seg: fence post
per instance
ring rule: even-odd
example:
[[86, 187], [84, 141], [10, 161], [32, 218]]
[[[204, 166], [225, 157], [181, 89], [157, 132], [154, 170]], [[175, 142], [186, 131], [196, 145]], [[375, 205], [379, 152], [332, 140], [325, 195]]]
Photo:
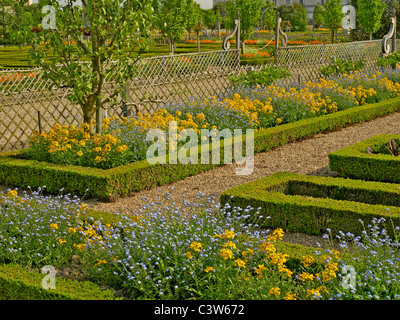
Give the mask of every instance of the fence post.
[[96, 120], [96, 132], [97, 134], [101, 134], [102, 132], [102, 110], [101, 99], [99, 96], [96, 101], [96, 116], [95, 114]]
[[396, 13], [396, 9], [393, 8], [394, 14], [393, 13], [394, 19], [394, 30], [392, 38], [392, 52], [395, 52], [396, 50], [396, 36], [397, 22]]
[[276, 9], [276, 20], [275, 37], [275, 43], [274, 60], [274, 64], [277, 65], [278, 63], [278, 57], [279, 39], [279, 35], [280, 21], [279, 12], [276, 7], [273, 8]]
[[126, 83], [125, 88], [124, 86], [124, 91], [123, 98], [125, 102], [122, 107], [123, 117], [130, 117], [131, 115], [130, 109], [128, 107], [126, 103], [128, 103], [129, 103], [130, 99], [130, 90], [129, 83]]

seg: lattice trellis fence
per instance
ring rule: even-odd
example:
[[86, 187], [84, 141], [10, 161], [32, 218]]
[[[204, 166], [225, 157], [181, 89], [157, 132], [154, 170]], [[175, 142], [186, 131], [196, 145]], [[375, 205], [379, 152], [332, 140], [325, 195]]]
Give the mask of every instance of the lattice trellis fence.
[[381, 44], [381, 40], [373, 40], [371, 41], [364, 41], [335, 44], [326, 44], [302, 46], [296, 46], [280, 47], [278, 50], [278, 64], [290, 70], [293, 76], [285, 81], [291, 82], [295, 80], [315, 81], [323, 76], [320, 71], [321, 67], [329, 65], [335, 59], [359, 61], [363, 61], [365, 70], [374, 68], [377, 60], [382, 50]]
[[[120, 104], [112, 108], [105, 106], [105, 116], [110, 116], [114, 114], [125, 115], [137, 111], [152, 112], [165, 103], [174, 100], [183, 100], [190, 97], [207, 97], [217, 94], [228, 86], [228, 77], [240, 72], [239, 55], [238, 49], [228, 51], [218, 51], [141, 59], [137, 61], [136, 76], [130, 80], [125, 89], [125, 96], [120, 99]], [[29, 138], [34, 130], [38, 130], [40, 121], [42, 130], [46, 130], [56, 123], [69, 124], [78, 124], [82, 119], [80, 106], [71, 103], [68, 99], [72, 89], [66, 88], [49, 88], [50, 84], [41, 78], [41, 68], [29, 70], [18, 70], [0, 71], [0, 151], [12, 150], [27, 147]], [[111, 94], [117, 85], [110, 77], [105, 87], [105, 96]]]

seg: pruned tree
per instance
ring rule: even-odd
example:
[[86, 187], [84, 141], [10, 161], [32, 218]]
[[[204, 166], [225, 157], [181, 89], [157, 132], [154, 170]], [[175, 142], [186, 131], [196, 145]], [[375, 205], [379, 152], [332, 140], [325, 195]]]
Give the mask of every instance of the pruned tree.
[[331, 36], [331, 42], [334, 43], [335, 41], [335, 33], [337, 33], [337, 31], [341, 26], [342, 20], [344, 16], [344, 13], [342, 13], [342, 7], [341, 0], [327, 0], [324, 6], [325, 11], [324, 12], [324, 19], [325, 25], [329, 30], [330, 28]]
[[[12, 36], [30, 45], [29, 58], [43, 68], [42, 76], [50, 82], [49, 90], [54, 86], [70, 88], [69, 100], [80, 105], [83, 115], [83, 122], [88, 124], [89, 133], [94, 133], [93, 121], [96, 112], [105, 104], [116, 105], [127, 81], [136, 73], [135, 62], [137, 58], [136, 49], [147, 45], [150, 34], [150, 23], [153, 12], [150, 0], [80, 0], [85, 9], [77, 4], [77, 0], [68, 0], [61, 6], [57, 0], [39, 0], [33, 15], [33, 23], [30, 29], [24, 27], [17, 30]], [[111, 79], [117, 84], [113, 92], [106, 97], [105, 90], [106, 79]], [[55, 25], [49, 28], [48, 19], [52, 12], [56, 14], [49, 19], [54, 19]], [[49, 49], [56, 57], [49, 62], [46, 55]], [[85, 42], [82, 36], [84, 30], [91, 37]], [[35, 27], [41, 32], [34, 33], [30, 30]]]
[[382, 17], [384, 13], [386, 8], [386, 4], [381, 0], [357, 0], [358, 9], [357, 14], [357, 20], [362, 27], [369, 35], [369, 39], [372, 40], [373, 33], [379, 30], [381, 26]]

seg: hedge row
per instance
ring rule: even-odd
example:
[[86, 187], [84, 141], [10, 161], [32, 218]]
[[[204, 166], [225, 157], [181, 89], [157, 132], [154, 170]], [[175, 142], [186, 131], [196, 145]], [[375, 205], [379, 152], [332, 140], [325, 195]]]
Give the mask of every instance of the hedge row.
[[330, 169], [337, 172], [343, 177], [349, 177], [347, 178], [396, 183], [400, 183], [400, 157], [396, 157], [388, 154], [369, 154], [366, 152], [368, 147], [373, 147], [382, 143], [387, 143], [390, 138], [399, 139], [400, 135], [382, 134], [343, 149], [333, 152], [329, 154], [329, 163]]
[[[110, 201], [133, 192], [149, 189], [191, 176], [214, 168], [224, 163], [218, 164], [201, 164], [200, 160], [195, 164], [160, 164], [150, 165], [146, 160], [106, 170], [52, 164], [30, 160], [21, 159], [26, 150], [20, 150], [12, 152], [0, 153], [0, 184], [11, 186], [36, 188], [46, 186], [46, 191], [57, 194], [62, 187], [65, 192], [69, 192], [75, 195], [101, 199]], [[255, 153], [267, 151], [290, 142], [308, 137], [318, 133], [332, 130], [389, 114], [400, 110], [400, 97], [374, 104], [360, 106], [331, 114], [303, 120], [258, 131], [254, 136], [254, 149]], [[223, 143], [221, 143], [221, 159], [223, 159]], [[243, 135], [243, 150], [245, 150], [245, 135]]]
[[42, 280], [46, 275], [42, 273], [30, 271], [20, 265], [12, 264], [0, 265], [0, 300], [115, 300], [113, 293], [109, 290], [102, 290], [94, 283], [86, 281], [80, 281], [56, 277], [55, 282], [55, 289], [44, 289], [42, 286]]
[[262, 218], [259, 224], [263, 227], [272, 228], [282, 228], [289, 232], [296, 232], [319, 235], [326, 233], [329, 227], [334, 235], [341, 231], [345, 233], [350, 232], [359, 236], [364, 229], [363, 224], [359, 222], [359, 218], [366, 224], [371, 223], [373, 218], [386, 217], [385, 227], [388, 234], [393, 234], [393, 226], [400, 226], [400, 185], [366, 181], [361, 184], [356, 180], [340, 178], [299, 175], [291, 173], [279, 172], [270, 176], [229, 189], [222, 194], [220, 200], [222, 205], [229, 203], [229, 205], [244, 208], [252, 207], [253, 213], [256, 208], [260, 208]]

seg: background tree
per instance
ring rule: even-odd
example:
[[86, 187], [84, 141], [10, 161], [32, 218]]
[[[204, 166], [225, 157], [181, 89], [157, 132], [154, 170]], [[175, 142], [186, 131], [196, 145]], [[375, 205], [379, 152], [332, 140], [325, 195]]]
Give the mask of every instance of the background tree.
[[195, 27], [201, 19], [201, 9], [199, 4], [193, 0], [189, 0], [187, 5], [185, 14], [186, 22], [186, 29], [189, 34], [189, 39], [191, 38], [191, 34]]
[[263, 15], [263, 25], [265, 30], [270, 30], [274, 29], [276, 22], [276, 13], [274, 9], [273, 10], [274, 4], [271, 0], [266, 0], [264, 7], [265, 9]]
[[278, 10], [283, 21], [288, 21], [291, 26], [291, 28], [295, 31], [301, 31], [301, 32], [305, 31], [308, 23], [307, 13], [305, 7], [298, 3], [293, 3], [289, 5], [283, 5], [278, 8]]
[[313, 25], [315, 28], [319, 28], [323, 25], [324, 21], [324, 15], [322, 6], [318, 4], [314, 9], [313, 14]]
[[327, 0], [324, 6], [325, 11], [324, 12], [324, 19], [325, 25], [329, 30], [330, 28], [331, 36], [331, 42], [334, 43], [335, 41], [335, 33], [337, 33], [337, 29], [341, 28], [342, 18], [343, 20], [344, 14], [343, 12], [342, 14], [342, 7], [341, 0]]
[[180, 41], [184, 34], [187, 28], [188, 16], [190, 13], [189, 7], [190, 8], [194, 1], [195, 0], [153, 0], [153, 4], [155, 15], [154, 23], [156, 25], [167, 40], [168, 41], [170, 54], [173, 56], [176, 42]]
[[[81, 0], [86, 12], [86, 21], [82, 17], [82, 7], [75, 5], [76, 0], [67, 0], [62, 7], [57, 0], [39, 0], [37, 8], [33, 13], [33, 23], [29, 29], [22, 27], [13, 34], [14, 37], [28, 44], [32, 47], [29, 54], [29, 59], [43, 68], [42, 77], [50, 81], [49, 90], [54, 86], [70, 88], [72, 94], [68, 97], [71, 102], [79, 104], [82, 110], [84, 123], [88, 124], [88, 130], [93, 133], [93, 121], [95, 113], [104, 103], [116, 104], [118, 97], [122, 92], [125, 84], [135, 73], [135, 62], [137, 54], [133, 50], [139, 46], [146, 46], [150, 33], [150, 23], [153, 12], [150, 0]], [[56, 10], [56, 29], [44, 29], [37, 33], [30, 31], [34, 27], [42, 28], [42, 9], [43, 5], [52, 5]], [[107, 78], [111, 78], [118, 84], [114, 90], [109, 96], [105, 97], [104, 85]], [[82, 41], [82, 30], [86, 22], [90, 27], [91, 36], [89, 41]], [[49, 50], [57, 57], [50, 60], [46, 59]]]
[[372, 40], [373, 33], [379, 30], [381, 23], [382, 17], [386, 7], [386, 4], [380, 0], [357, 0], [358, 8], [357, 14], [356, 18], [358, 22], [362, 27], [369, 35], [369, 39]]
[[240, 37], [242, 44], [247, 39], [253, 30], [254, 27], [258, 27], [260, 22], [261, 15], [262, 9], [264, 6], [264, 0], [230, 0], [225, 3], [226, 13], [226, 24], [227, 28], [233, 30], [234, 26], [234, 21], [237, 17], [237, 12], [239, 9], [240, 19], [240, 28], [241, 32]]
[[0, 35], [4, 36], [0, 41], [6, 44], [12, 43], [12, 39], [10, 37], [10, 31], [24, 26], [28, 28], [31, 22], [32, 11], [34, 10], [35, 4], [28, 6], [25, 1], [11, 0], [2, 0], [0, 4]]

